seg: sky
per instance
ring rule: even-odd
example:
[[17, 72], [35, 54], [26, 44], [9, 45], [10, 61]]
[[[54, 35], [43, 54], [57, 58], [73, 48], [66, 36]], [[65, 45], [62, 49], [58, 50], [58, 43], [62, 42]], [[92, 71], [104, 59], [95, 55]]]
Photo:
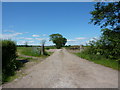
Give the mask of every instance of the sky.
[[99, 38], [100, 34], [101, 34], [99, 25], [98, 27], [92, 24], [88, 24], [90, 21], [91, 16], [90, 11], [93, 11], [95, 2], [3, 2], [2, 5], [2, 39], [11, 39], [15, 41], [18, 45], [24, 45], [25, 42], [28, 42], [29, 45], [39, 45], [41, 41], [42, 40], [46, 40], [46, 45], [52, 45], [54, 44], [50, 41], [49, 40], [49, 35], [58, 33], [62, 35], [63, 35], [63, 37], [67, 38], [67, 44], [65, 45], [77, 45], [84, 44], [84, 45], [94, 38]]

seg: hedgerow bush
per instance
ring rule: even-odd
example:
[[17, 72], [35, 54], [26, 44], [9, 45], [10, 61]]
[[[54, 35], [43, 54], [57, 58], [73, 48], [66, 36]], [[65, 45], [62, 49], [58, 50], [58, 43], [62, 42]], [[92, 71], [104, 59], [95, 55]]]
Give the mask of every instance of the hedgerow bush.
[[111, 30], [105, 29], [104, 29], [103, 33], [100, 39], [95, 41], [92, 41], [89, 43], [91, 47], [89, 49], [89, 53], [92, 54], [99, 54], [105, 56], [107, 58], [111, 59], [120, 60], [120, 32], [116, 32]]
[[8, 80], [6, 79], [10, 76], [14, 75], [15, 74], [15, 70], [19, 69], [19, 68], [22, 64], [18, 61], [16, 59], [17, 55], [16, 54], [16, 45], [14, 41], [8, 40], [1, 40], [0, 42], [2, 42], [2, 81], [4, 82]]
[[119, 24], [120, 20], [119, 18], [118, 20], [119, 14], [120, 6], [120, 2], [109, 3], [99, 2], [94, 5], [94, 10], [89, 13], [92, 15], [90, 23], [94, 23], [92, 24], [100, 26], [102, 33], [101, 38], [95, 42], [93, 43], [92, 44], [93, 53], [100, 53], [100, 54], [105, 56], [106, 58], [113, 59], [119, 61], [120, 61], [120, 22]]

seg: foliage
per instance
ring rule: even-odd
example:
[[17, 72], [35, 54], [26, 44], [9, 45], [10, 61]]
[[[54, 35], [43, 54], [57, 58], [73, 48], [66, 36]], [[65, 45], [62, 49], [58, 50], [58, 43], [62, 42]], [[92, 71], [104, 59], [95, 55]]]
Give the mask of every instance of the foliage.
[[16, 51], [16, 45], [14, 41], [8, 40], [3, 40], [1, 41], [0, 41], [2, 44], [2, 81], [5, 82], [9, 76], [11, 76], [15, 74], [15, 70], [20, 69], [18, 68], [22, 66], [22, 64], [18, 61], [16, 61], [16, 56], [17, 58]]
[[118, 40], [114, 38], [114, 35], [112, 39], [112, 37], [110, 38], [109, 36], [109, 38], [103, 35], [100, 39], [95, 41], [95, 40], [88, 43], [92, 46], [90, 48], [89, 46], [90, 54], [97, 54], [104, 55], [106, 58], [115, 59], [119, 60], [120, 58], [119, 53], [120, 55], [120, 42], [119, 38]]
[[119, 25], [120, 19], [120, 2], [115, 2], [109, 3], [99, 2], [95, 4], [95, 10], [94, 10], [91, 12], [90, 12], [92, 15], [91, 22], [95, 24], [96, 25], [100, 25], [102, 27], [110, 26], [114, 28], [115, 27]]
[[[120, 18], [119, 20], [120, 16], [120, 2], [108, 3], [102, 3], [104, 2], [100, 3], [100, 2], [96, 4], [95, 5], [95, 10], [91, 12], [92, 16], [91, 22], [95, 24], [95, 25], [99, 25], [102, 29], [102, 34], [100, 39], [95, 41], [91, 41], [89, 44], [91, 45], [91, 51], [90, 51], [91, 53], [103, 55], [107, 58], [113, 59], [120, 60], [120, 24], [119, 26]], [[108, 28], [105, 28], [106, 27]]]
[[56, 47], [54, 46], [45, 46], [46, 51], [47, 50], [52, 49], [56, 49]]
[[65, 46], [65, 45], [67, 41], [66, 37], [65, 39], [61, 34], [51, 34], [50, 37], [50, 41], [51, 41], [56, 44], [56, 48], [58, 48], [58, 49], [64, 46]]
[[[80, 56], [80, 57], [93, 62], [97, 64], [100, 64], [114, 69], [119, 70], [120, 70], [119, 66], [120, 68], [120, 64], [118, 63], [119, 62], [111, 59], [107, 59], [105, 56], [98, 54], [91, 54], [90, 52], [91, 48], [90, 48], [88, 49], [87, 49], [83, 51], [80, 53], [74, 53], [78, 56]], [[90, 49], [90, 50], [89, 51], [89, 49]]]

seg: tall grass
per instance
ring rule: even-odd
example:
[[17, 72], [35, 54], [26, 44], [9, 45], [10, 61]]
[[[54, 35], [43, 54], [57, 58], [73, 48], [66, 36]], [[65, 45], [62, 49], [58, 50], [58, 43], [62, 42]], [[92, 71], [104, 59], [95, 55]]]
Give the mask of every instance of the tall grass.
[[40, 56], [40, 48], [36, 47], [17, 47], [17, 52], [24, 55], [33, 56]]
[[119, 62], [117, 60], [109, 59], [102, 55], [98, 54], [91, 54], [90, 55], [89, 50], [87, 50], [77, 53], [75, 53], [76, 55], [87, 60], [94, 62], [94, 63], [103, 65], [117, 70], [120, 70], [119, 66], [120, 68], [120, 66]]
[[[41, 56], [40, 47], [17, 47], [17, 52], [21, 54], [29, 56], [33, 56], [37, 57]], [[49, 53], [47, 52], [45, 52], [45, 55], [49, 55]]]

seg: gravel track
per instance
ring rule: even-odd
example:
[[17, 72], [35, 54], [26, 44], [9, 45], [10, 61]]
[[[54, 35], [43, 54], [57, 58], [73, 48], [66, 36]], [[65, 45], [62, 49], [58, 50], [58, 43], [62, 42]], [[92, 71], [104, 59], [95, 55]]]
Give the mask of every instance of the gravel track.
[[40, 63], [27, 70], [27, 75], [22, 78], [3, 85], [3, 88], [118, 88], [118, 71], [110, 68], [99, 65], [81, 58], [70, 53], [67, 50], [63, 49], [58, 49], [49, 57]]

